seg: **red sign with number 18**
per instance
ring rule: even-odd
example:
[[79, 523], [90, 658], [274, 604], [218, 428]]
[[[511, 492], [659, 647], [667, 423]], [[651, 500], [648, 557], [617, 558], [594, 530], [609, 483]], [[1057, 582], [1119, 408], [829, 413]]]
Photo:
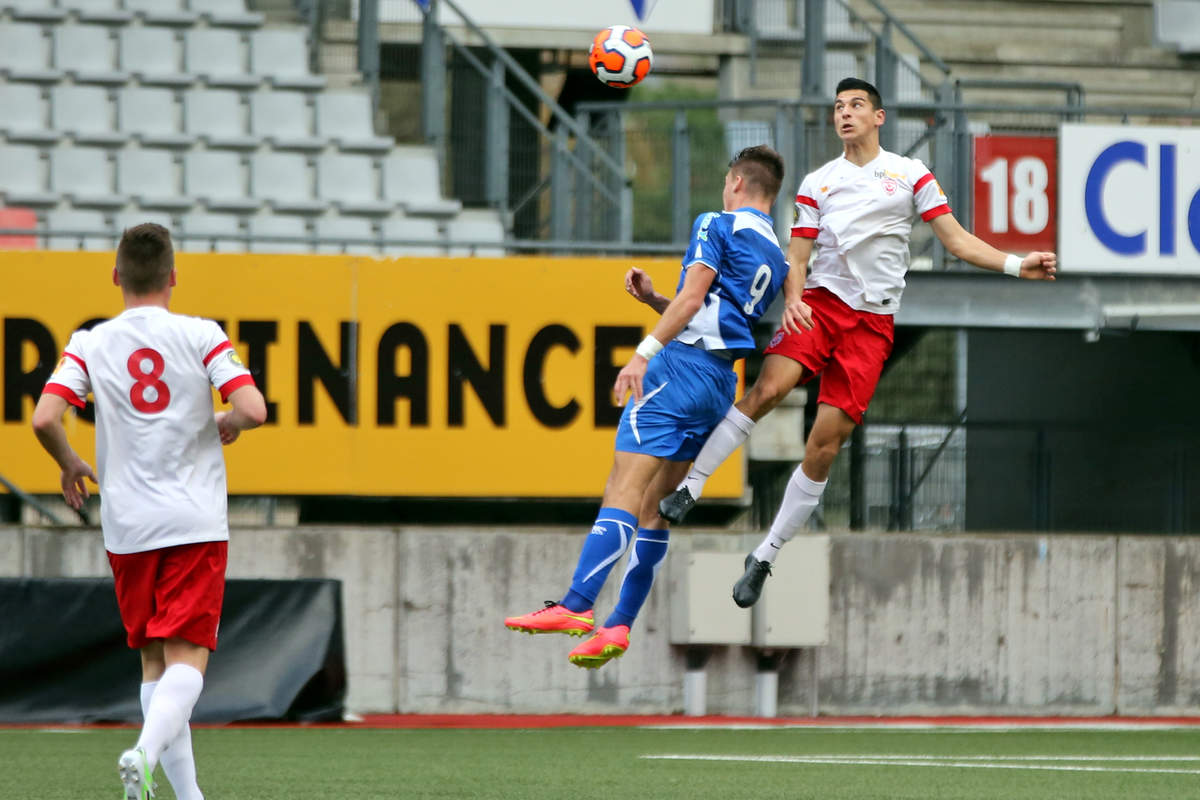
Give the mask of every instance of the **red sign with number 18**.
[[997, 248], [1022, 254], [1035, 250], [1056, 250], [1057, 164], [1057, 139], [1053, 137], [979, 136], [974, 139], [975, 155], [973, 171], [974, 201], [974, 234]]

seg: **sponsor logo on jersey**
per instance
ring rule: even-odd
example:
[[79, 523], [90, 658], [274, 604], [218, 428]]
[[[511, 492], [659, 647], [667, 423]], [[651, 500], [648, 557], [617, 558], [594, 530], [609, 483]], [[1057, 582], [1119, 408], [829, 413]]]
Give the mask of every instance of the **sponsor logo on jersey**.
[[227, 358], [232, 364], [240, 368], [245, 368], [244, 364], [238, 355], [235, 350], [229, 349]]

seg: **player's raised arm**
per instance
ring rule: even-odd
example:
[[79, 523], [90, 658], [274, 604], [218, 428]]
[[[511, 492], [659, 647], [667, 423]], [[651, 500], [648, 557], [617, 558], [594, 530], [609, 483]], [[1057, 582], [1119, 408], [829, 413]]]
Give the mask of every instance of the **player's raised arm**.
[[[702, 305], [716, 275], [713, 269], [701, 262], [690, 266], [687, 270], [683, 285], [678, 293], [666, 306], [660, 319], [649, 336], [645, 339], [629, 362], [618, 375], [613, 390], [617, 405], [623, 406], [627, 395], [632, 392], [635, 400], [640, 401], [642, 397], [642, 386], [649, 359], [667, 343], [673, 340], [686, 326]], [[655, 346], [654, 352], [642, 352], [648, 341]]]
[[964, 229], [952, 214], [946, 213], [931, 219], [929, 223], [935, 234], [950, 253], [960, 259], [981, 268], [1004, 273], [1017, 277], [1034, 280], [1054, 280], [1057, 266], [1057, 255], [1052, 252], [1035, 251], [1021, 257], [998, 250]]
[[69, 402], [57, 394], [43, 393], [39, 399], [34, 412], [32, 424], [39, 443], [55, 460], [61, 468], [60, 478], [63, 497], [72, 508], [78, 511], [90, 493], [83, 478], [88, 478], [94, 483], [98, 483], [93, 469], [79, 457], [70, 445], [62, 419]]

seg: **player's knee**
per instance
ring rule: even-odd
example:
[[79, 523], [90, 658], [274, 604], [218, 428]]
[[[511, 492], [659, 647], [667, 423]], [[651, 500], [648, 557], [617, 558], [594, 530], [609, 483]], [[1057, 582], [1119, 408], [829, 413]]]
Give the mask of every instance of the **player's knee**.
[[762, 376], [738, 403], [738, 408], [745, 414], [756, 421], [777, 406], [790, 392], [796, 384]]

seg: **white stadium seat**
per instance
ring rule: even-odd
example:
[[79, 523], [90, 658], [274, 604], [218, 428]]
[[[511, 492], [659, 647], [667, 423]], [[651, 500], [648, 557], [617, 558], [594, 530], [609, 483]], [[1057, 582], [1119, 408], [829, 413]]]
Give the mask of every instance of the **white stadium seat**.
[[185, 195], [203, 202], [208, 210], [239, 212], [251, 212], [260, 207], [260, 202], [251, 198], [248, 193], [246, 169], [239, 154], [226, 151], [194, 151], [183, 154], [183, 190]]
[[193, 25], [200, 16], [186, 8], [186, 0], [124, 0], [124, 8], [138, 15], [149, 25]]
[[273, 148], [313, 151], [321, 150], [325, 145], [326, 141], [313, 135], [312, 111], [305, 93], [293, 91], [261, 91], [250, 94], [250, 129], [252, 134], [267, 140]]
[[[361, 240], [365, 239], [378, 240], [369, 219], [361, 217], [335, 217], [318, 217], [314, 222], [314, 232], [318, 239], [336, 239], [340, 238]], [[344, 253], [360, 255], [375, 255], [379, 252], [377, 245], [365, 242], [349, 243], [318, 243], [316, 251], [320, 253]]]
[[[381, 225], [382, 236], [384, 240], [383, 251], [385, 255], [394, 257], [401, 256], [434, 256], [446, 254], [445, 244], [446, 240], [436, 221], [430, 218], [396, 216], [385, 219]], [[403, 244], [399, 242], [415, 242], [412, 244]]]
[[127, 139], [126, 135], [116, 131], [114, 123], [114, 112], [107, 88], [97, 86], [74, 85], [58, 85], [50, 88], [50, 105], [51, 127], [55, 130], [69, 135], [78, 143], [112, 146], [123, 144]]
[[275, 211], [316, 214], [327, 210], [327, 203], [315, 198], [312, 171], [304, 155], [292, 153], [260, 152], [251, 155], [250, 163], [251, 187], [252, 196], [269, 202]]
[[149, 87], [125, 87], [117, 92], [117, 128], [128, 136], [135, 138], [144, 145], [172, 147], [187, 147], [194, 143], [194, 138], [181, 131], [181, 113], [176, 104], [174, 92], [168, 89]]
[[208, 21], [210, 25], [253, 28], [261, 26], [264, 21], [264, 17], [261, 13], [247, 11], [244, 0], [190, 0], [189, 6], [191, 10], [200, 14]]
[[24, 141], [45, 144], [53, 143], [59, 138], [57, 134], [49, 130], [47, 104], [42, 95], [42, 88], [35, 84], [8, 83], [0, 85], [0, 131], [8, 141]]
[[120, 0], [60, 0], [60, 6], [69, 11], [75, 12], [81, 21], [97, 22], [107, 24], [124, 24], [132, 20], [132, 13], [123, 10]]
[[57, 22], [64, 19], [66, 15], [65, 10], [55, 7], [53, 0], [0, 0], [0, 9], [7, 9], [14, 19], [27, 20], [42, 22]]
[[107, 151], [98, 148], [62, 146], [50, 150], [50, 188], [69, 197], [73, 206], [94, 206], [104, 208], [118, 208], [126, 204], [128, 199], [117, 195], [114, 188], [113, 170]]
[[246, 123], [246, 114], [239, 92], [223, 89], [192, 89], [183, 93], [183, 122], [185, 132], [200, 138], [210, 147], [222, 148], [253, 149], [260, 145], [260, 140], [248, 134]]
[[491, 210], [470, 209], [462, 211], [447, 223], [447, 234], [450, 244], [450, 255], [504, 256], [505, 252], [501, 246], [489, 247], [481, 243], [500, 243], [504, 240], [505, 231], [497, 213]]
[[175, 32], [168, 28], [148, 26], [129, 26], [121, 29], [118, 35], [119, 47], [119, 69], [135, 76], [141, 84], [183, 86], [193, 84], [196, 78], [181, 71], [182, 46]]
[[409, 213], [448, 217], [458, 213], [461, 209], [461, 201], [443, 198], [441, 194], [437, 160], [431, 149], [421, 146], [398, 146], [391, 151], [383, 161], [383, 199], [402, 206]]
[[315, 101], [317, 135], [333, 141], [340, 150], [386, 153], [394, 144], [392, 137], [375, 136], [372, 120], [372, 106], [370, 97], [363, 91], [333, 91], [327, 90], [317, 94]]
[[47, 166], [36, 147], [25, 145], [0, 145], [0, 173], [3, 177], [0, 187], [0, 194], [6, 206], [43, 206], [56, 204], [60, 199], [58, 194], [48, 190]]
[[92, 210], [70, 209], [56, 209], [48, 212], [45, 218], [45, 226], [49, 231], [62, 233], [46, 237], [45, 248], [53, 250], [73, 250], [82, 249], [92, 251], [115, 250], [117, 241], [110, 226], [101, 212]]
[[250, 34], [250, 73], [267, 79], [278, 88], [319, 89], [325, 85], [324, 77], [312, 75], [309, 69], [306, 36], [304, 30], [274, 28], [255, 31]]
[[51, 67], [51, 46], [39, 25], [28, 23], [0, 23], [0, 75], [11, 81], [31, 81], [54, 82], [62, 79], [62, 72]]
[[[246, 241], [236, 238], [241, 233], [240, 220], [237, 216], [226, 214], [191, 213], [180, 216], [180, 230], [183, 235], [179, 236], [181, 250], [203, 252], [245, 252], [247, 248]], [[197, 236], [205, 238], [192, 238]]]
[[128, 82], [129, 74], [116, 70], [115, 45], [109, 28], [98, 25], [78, 25], [69, 23], [53, 27], [54, 66], [70, 75], [77, 82], [112, 84], [122, 84]]
[[344, 214], [388, 215], [395, 207], [380, 198], [377, 176], [373, 160], [369, 156], [352, 154], [329, 153], [320, 155], [316, 160], [318, 193], [321, 198], [331, 202]]
[[184, 197], [181, 188], [180, 168], [171, 152], [166, 150], [128, 149], [116, 153], [116, 185], [118, 194], [129, 195], [140, 207], [180, 211], [188, 209], [193, 205], [191, 200]]
[[255, 87], [261, 83], [260, 77], [250, 75], [246, 70], [246, 53], [242, 34], [233, 30], [213, 28], [189, 28], [184, 30], [184, 69], [188, 73], [200, 76], [211, 86], [221, 86], [246, 89]]
[[[305, 221], [302, 217], [270, 215], [258, 215], [249, 219], [249, 232], [252, 237], [250, 250], [254, 252], [265, 253], [304, 253], [310, 251], [310, 244], [306, 240], [309, 236]], [[289, 237], [288, 241], [262, 241], [263, 236]]]

